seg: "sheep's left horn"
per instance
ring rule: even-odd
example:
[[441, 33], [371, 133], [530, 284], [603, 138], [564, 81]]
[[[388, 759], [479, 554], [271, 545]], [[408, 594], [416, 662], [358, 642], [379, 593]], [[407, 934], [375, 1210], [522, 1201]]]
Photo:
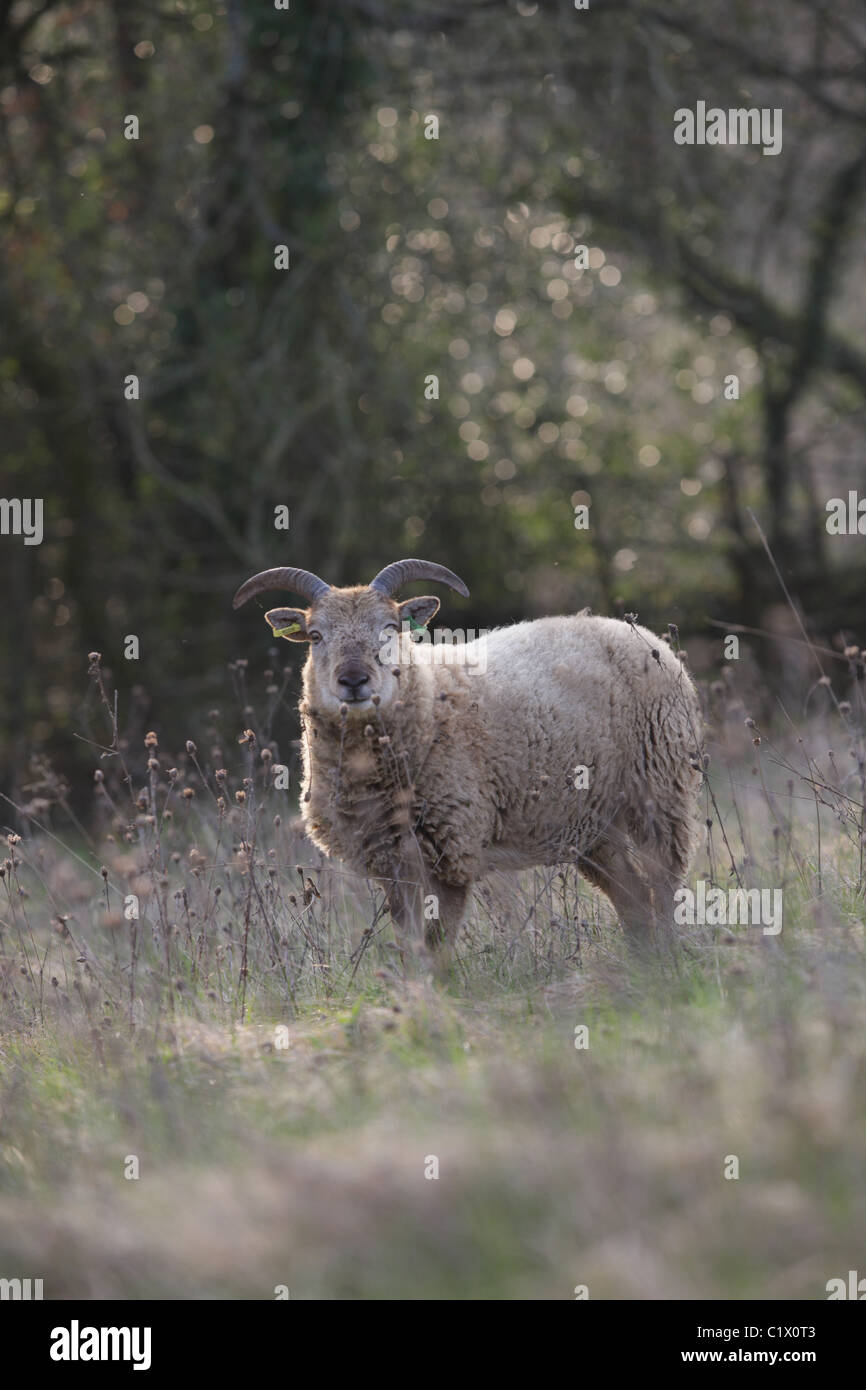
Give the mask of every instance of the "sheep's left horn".
[[407, 583], [419, 579], [430, 579], [446, 584], [465, 597], [469, 597], [469, 590], [463, 581], [453, 572], [441, 565], [423, 560], [410, 558], [395, 562], [385, 567], [370, 583], [369, 588], [390, 596]]
[[274, 568], [257, 574], [246, 581], [237, 591], [233, 600], [233, 606], [236, 610], [255, 595], [268, 591], [283, 590], [298, 594], [306, 598], [312, 603], [330, 590], [330, 586], [318, 576], [306, 570], [293, 568]]

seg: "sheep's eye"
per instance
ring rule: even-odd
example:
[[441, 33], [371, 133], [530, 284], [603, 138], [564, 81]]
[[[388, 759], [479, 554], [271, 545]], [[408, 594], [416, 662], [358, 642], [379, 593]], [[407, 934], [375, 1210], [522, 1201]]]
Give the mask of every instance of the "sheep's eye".
[[310, 641], [314, 644], [319, 643], [322, 639], [322, 634], [315, 630], [310, 630], [308, 634]]

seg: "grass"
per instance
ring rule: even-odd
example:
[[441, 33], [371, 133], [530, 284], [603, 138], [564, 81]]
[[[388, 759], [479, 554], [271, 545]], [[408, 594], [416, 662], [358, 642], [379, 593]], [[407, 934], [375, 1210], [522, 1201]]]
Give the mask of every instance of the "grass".
[[[268, 719], [238, 732], [230, 759], [194, 747], [169, 760], [150, 734], [138, 750], [125, 748], [95, 658], [91, 670], [108, 726], [88, 830], [69, 826], [62, 787], [31, 804], [9, 841], [0, 891], [0, 1277], [43, 1277], [46, 1298], [271, 1298], [284, 1286], [293, 1298], [568, 1299], [584, 1284], [593, 1298], [824, 1298], [826, 1281], [863, 1266], [866, 1231], [866, 1076], [862, 705], [839, 703], [827, 686], [809, 694], [805, 716], [769, 730], [747, 726], [727, 683], [713, 688], [706, 816], [712, 825], [692, 878], [784, 889], [784, 930], [775, 938], [754, 927], [685, 927], [678, 956], [652, 967], [631, 960], [604, 901], [557, 869], [491, 881], [478, 892], [450, 985], [434, 984], [417, 961], [405, 965], [376, 893], [310, 848], [292, 822], [293, 793], [275, 790]], [[576, 1026], [588, 1027], [588, 1048], [575, 1048]]]

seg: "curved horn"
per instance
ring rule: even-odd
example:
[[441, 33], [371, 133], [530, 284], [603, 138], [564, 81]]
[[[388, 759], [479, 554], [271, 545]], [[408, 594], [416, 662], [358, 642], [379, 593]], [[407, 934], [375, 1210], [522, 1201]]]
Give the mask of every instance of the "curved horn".
[[233, 606], [236, 610], [254, 596], [261, 593], [280, 589], [301, 595], [312, 603], [329, 591], [331, 586], [317, 576], [306, 570], [293, 568], [274, 568], [250, 577], [237, 591], [233, 600]]
[[423, 560], [410, 558], [395, 562], [383, 568], [370, 583], [368, 587], [384, 594], [391, 596], [406, 583], [419, 579], [430, 579], [446, 584], [465, 597], [469, 597], [469, 590], [463, 581], [453, 572], [441, 565]]

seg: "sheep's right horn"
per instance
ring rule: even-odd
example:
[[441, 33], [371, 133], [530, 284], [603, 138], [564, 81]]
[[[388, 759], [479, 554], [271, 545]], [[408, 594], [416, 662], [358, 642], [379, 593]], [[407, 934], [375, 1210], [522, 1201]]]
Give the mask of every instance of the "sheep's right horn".
[[236, 610], [255, 595], [269, 591], [282, 590], [298, 594], [306, 598], [312, 603], [329, 591], [331, 586], [314, 574], [306, 570], [293, 568], [274, 568], [257, 574], [246, 581], [237, 591], [233, 600], [233, 606]]
[[390, 596], [405, 584], [417, 579], [431, 579], [446, 584], [465, 597], [469, 597], [469, 590], [463, 581], [453, 572], [441, 565], [423, 560], [410, 558], [395, 562], [385, 567], [369, 584], [369, 588]]

